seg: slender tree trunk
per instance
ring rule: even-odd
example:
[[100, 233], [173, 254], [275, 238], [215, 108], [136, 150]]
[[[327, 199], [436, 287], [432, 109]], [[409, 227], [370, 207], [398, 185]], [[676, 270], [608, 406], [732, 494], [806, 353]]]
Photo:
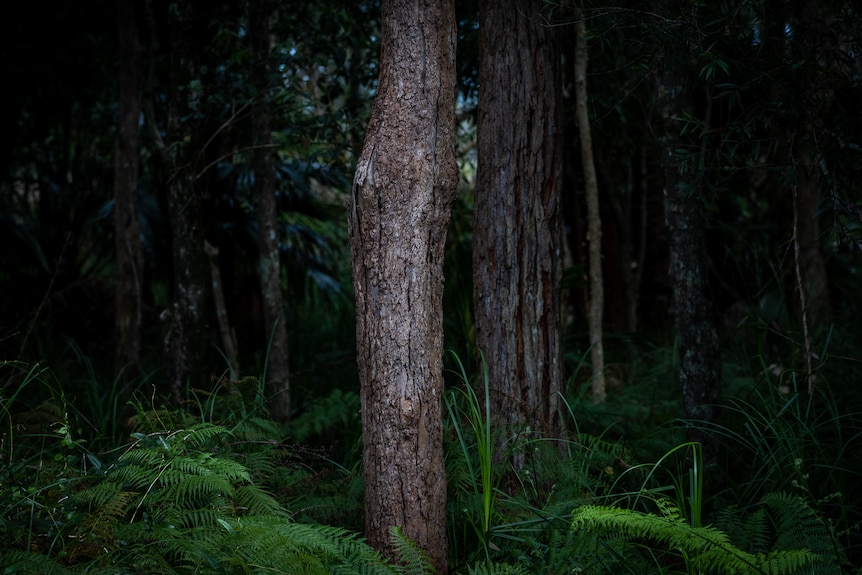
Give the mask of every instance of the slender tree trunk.
[[131, 393], [129, 383], [139, 370], [141, 339], [141, 320], [143, 257], [140, 223], [138, 217], [138, 180], [140, 169], [140, 132], [139, 125], [141, 102], [139, 82], [138, 37], [135, 13], [135, 2], [126, 0], [117, 0], [120, 69], [119, 94], [119, 122], [116, 142], [114, 184], [115, 193], [114, 212], [115, 251], [117, 275], [115, 297], [115, 327], [116, 331], [115, 368], [117, 373], [124, 369], [122, 394], [126, 400]]
[[390, 528], [398, 526], [428, 554], [438, 574], [447, 572], [447, 547], [445, 522], [446, 486], [442, 440], [443, 258], [448, 221], [459, 178], [454, 154], [455, 36], [454, 6], [451, 0], [383, 0], [382, 5], [382, 47], [379, 82], [368, 131], [354, 180], [350, 228], [357, 316], [357, 358], [361, 384], [366, 508], [366, 534], [371, 544], [391, 555]]
[[209, 259], [212, 291], [223, 351], [229, 365], [229, 376], [232, 381], [236, 381], [239, 377], [238, 345], [235, 332], [230, 324], [224, 294], [224, 290], [219, 263], [219, 249], [205, 240], [205, 252]]
[[186, 384], [204, 384], [210, 375], [204, 365], [207, 347], [212, 339], [212, 331], [208, 321], [211, 310], [210, 274], [204, 247], [204, 233], [201, 210], [201, 198], [195, 187], [196, 143], [199, 138], [189, 120], [193, 115], [193, 107], [199, 104], [200, 93], [194, 9], [190, 0], [181, 0], [170, 13], [172, 97], [170, 101], [165, 156], [168, 173], [168, 204], [173, 256], [173, 300], [170, 307], [162, 314], [168, 328], [165, 340], [170, 390], [178, 401]]
[[[822, 191], [822, 171], [815, 158], [819, 156], [818, 143], [819, 133], [825, 131], [820, 119], [828, 116], [836, 96], [830, 81], [834, 78], [833, 71], [839, 67], [835, 57], [834, 17], [828, 15], [821, 3], [814, 0], [794, 2], [796, 29], [791, 50], [803, 64], [800, 68], [800, 105], [801, 116], [790, 120], [797, 124], [790, 129], [800, 135], [797, 143], [792, 133], [789, 147], [789, 162], [797, 174], [794, 198], [795, 205], [793, 237], [799, 248], [798, 263], [802, 284], [795, 286], [808, 292], [800, 299], [799, 316], [806, 316], [813, 332], [823, 332], [832, 321], [832, 309], [829, 291], [829, 281], [820, 237], [819, 214]], [[823, 67], [828, 71], [824, 78]], [[806, 352], [809, 361], [812, 354]]]
[[[697, 130], [684, 130], [686, 114], [694, 109], [692, 73], [688, 66], [689, 49], [694, 50], [693, 31], [697, 29], [693, 5], [668, 0], [657, 3], [656, 14], [686, 22], [682, 29], [673, 31], [661, 42], [656, 77], [657, 106], [661, 124], [659, 137], [663, 160], [665, 205], [665, 213], [669, 245], [669, 274], [673, 291], [673, 305], [680, 365], [679, 372], [684, 411], [686, 418], [699, 422], [713, 423], [717, 421], [720, 396], [721, 370], [719, 342], [708, 284], [708, 271], [704, 240], [700, 174], [696, 166], [675, 156], [677, 150], [699, 151], [699, 143], [692, 134]], [[702, 430], [702, 425], [689, 427], [689, 439], [702, 443], [705, 461], [714, 462], [718, 451], [717, 439]]]
[[272, 144], [269, 110], [267, 96], [269, 85], [270, 22], [275, 4], [272, 0], [251, 0], [249, 6], [249, 39], [254, 55], [254, 81], [259, 93], [255, 104], [252, 109], [252, 123], [254, 143], [254, 178], [257, 201], [259, 261], [263, 305], [268, 351], [264, 385], [269, 404], [270, 415], [277, 421], [287, 421], [290, 417], [291, 401], [289, 381], [288, 341], [284, 309], [280, 255], [278, 247], [275, 160]]
[[589, 254], [589, 297], [587, 310], [592, 368], [592, 399], [594, 403], [602, 403], [606, 398], [602, 328], [603, 322], [604, 292], [602, 270], [602, 227], [599, 207], [598, 186], [594, 160], [588, 108], [586, 75], [588, 58], [586, 39], [586, 27], [583, 15], [579, 10], [576, 25], [575, 82], [577, 119], [579, 128], [587, 207]]
[[[561, 240], [560, 207], [561, 168], [560, 63], [555, 29], [547, 25], [539, 12], [544, 4], [539, 0], [488, 0], [480, 3], [480, 79], [477, 133], [478, 158], [473, 240], [474, 307], [477, 345], [485, 357], [491, 389], [492, 416], [498, 428], [510, 434], [519, 434], [529, 429], [546, 437], [560, 437], [562, 430], [558, 395], [562, 386], [562, 357], [560, 345], [560, 312]], [[497, 458], [505, 457], [502, 443], [498, 448]], [[516, 467], [522, 459], [515, 457]]]

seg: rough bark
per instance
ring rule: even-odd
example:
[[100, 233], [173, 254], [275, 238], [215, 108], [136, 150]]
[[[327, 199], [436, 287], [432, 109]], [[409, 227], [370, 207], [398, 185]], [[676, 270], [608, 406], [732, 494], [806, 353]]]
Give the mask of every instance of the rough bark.
[[[673, 303], [679, 360], [679, 374], [685, 417], [696, 422], [717, 422], [721, 379], [720, 349], [711, 296], [708, 287], [708, 270], [704, 235], [700, 175], [692, 162], [676, 156], [677, 150], [686, 150], [696, 154], [700, 147], [691, 129], [684, 131], [686, 114], [694, 109], [694, 86], [688, 58], [694, 47], [693, 30], [696, 30], [693, 5], [670, 0], [657, 3], [656, 13], [670, 19], [691, 20], [669, 34], [659, 46], [656, 76], [656, 102], [660, 125], [659, 138], [663, 161], [665, 212], [669, 250], [669, 277], [672, 285]], [[702, 443], [705, 461], [715, 462], [718, 446], [716, 439], [703, 431], [702, 424], [689, 427], [689, 439]]]
[[586, 26], [582, 15], [578, 14], [576, 26], [575, 80], [576, 102], [576, 111], [584, 176], [588, 223], [589, 263], [589, 294], [587, 311], [592, 370], [592, 399], [594, 403], [600, 403], [606, 399], [607, 392], [605, 383], [602, 329], [603, 324], [604, 294], [602, 267], [602, 226], [599, 207], [598, 184], [594, 159], [587, 100], [588, 96], [586, 76], [588, 57], [586, 42]]
[[474, 312], [477, 344], [487, 363], [493, 417], [498, 428], [517, 435], [527, 429], [549, 437], [559, 437], [563, 430], [557, 402], [562, 380], [559, 314], [561, 250], [560, 201], [561, 173], [559, 54], [554, 28], [547, 25], [539, 12], [544, 3], [537, 0], [488, 1], [480, 3], [480, 81], [477, 132], [478, 160], [473, 235]]
[[211, 309], [211, 297], [209, 267], [204, 249], [204, 232], [201, 211], [201, 196], [195, 188], [196, 144], [198, 137], [190, 123], [194, 106], [199, 105], [200, 88], [195, 81], [199, 79], [198, 58], [195, 48], [195, 17], [191, 0], [177, 2], [175, 10], [170, 11], [171, 43], [171, 69], [172, 95], [168, 113], [167, 144], [164, 149], [168, 178], [168, 205], [171, 234], [173, 267], [173, 299], [171, 305], [162, 315], [168, 329], [165, 339], [170, 391], [178, 401], [186, 385], [204, 383], [210, 375], [204, 365], [207, 347], [212, 336], [209, 320]]
[[274, 8], [273, 0], [252, 0], [249, 5], [249, 40], [254, 56], [253, 78], [258, 92], [252, 111], [252, 120], [254, 159], [254, 182], [257, 201], [259, 261], [265, 330], [267, 339], [268, 351], [264, 385], [268, 400], [270, 415], [277, 421], [286, 421], [290, 419], [291, 399], [289, 381], [289, 353], [282, 287], [282, 272], [278, 246], [275, 159], [272, 144], [270, 114], [266, 96], [269, 86], [270, 24]]
[[141, 294], [143, 282], [143, 256], [140, 225], [138, 217], [138, 180], [140, 169], [140, 137], [139, 120], [141, 108], [138, 53], [139, 47], [134, 2], [118, 0], [117, 5], [120, 70], [119, 75], [119, 116], [115, 155], [114, 192], [114, 224], [117, 277], [115, 287], [115, 369], [117, 373], [123, 372], [123, 395], [126, 399], [131, 393], [129, 383], [139, 370], [141, 343]]
[[384, 0], [382, 4], [382, 46], [379, 83], [365, 143], [355, 174], [350, 222], [357, 318], [357, 359], [361, 384], [366, 511], [366, 534], [371, 544], [391, 555], [390, 528], [397, 525], [428, 554], [438, 573], [447, 572], [447, 547], [445, 523], [446, 487], [442, 440], [443, 258], [448, 220], [459, 180], [454, 154], [455, 36], [454, 6], [450, 0]]

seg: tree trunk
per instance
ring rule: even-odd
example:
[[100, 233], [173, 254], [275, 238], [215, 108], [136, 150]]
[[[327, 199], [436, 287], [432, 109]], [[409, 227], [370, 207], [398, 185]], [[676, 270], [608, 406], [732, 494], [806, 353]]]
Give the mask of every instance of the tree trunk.
[[264, 384], [269, 404], [270, 416], [277, 421], [287, 421], [290, 417], [291, 401], [289, 379], [288, 343], [282, 289], [282, 273], [278, 246], [275, 159], [272, 143], [269, 111], [267, 95], [269, 84], [270, 23], [275, 3], [270, 0], [252, 0], [249, 5], [249, 40], [254, 55], [253, 74], [258, 93], [252, 112], [253, 145], [254, 149], [254, 180], [257, 202], [259, 259], [264, 319], [268, 350]]
[[173, 270], [173, 300], [170, 308], [163, 313], [168, 332], [165, 339], [170, 390], [175, 399], [179, 401], [186, 384], [202, 385], [210, 376], [204, 365], [207, 347], [212, 337], [209, 317], [211, 310], [210, 274], [204, 247], [204, 232], [201, 211], [201, 197], [195, 188], [196, 143], [198, 139], [190, 120], [201, 97], [199, 82], [198, 61], [195, 45], [194, 13], [191, 0], [177, 2], [176, 10], [170, 11], [172, 96], [169, 106], [167, 136], [165, 151], [168, 175], [168, 204], [172, 246]]
[[384, 0], [382, 4], [382, 47], [379, 82], [365, 143], [355, 174], [350, 224], [357, 317], [357, 358], [361, 385], [366, 504], [366, 535], [372, 545], [392, 555], [390, 528], [397, 525], [428, 554], [438, 573], [447, 572], [446, 485], [442, 439], [443, 257], [448, 222], [459, 176], [454, 154], [455, 36], [454, 6], [450, 0]]
[[116, 142], [114, 178], [114, 223], [117, 276], [115, 288], [115, 327], [116, 331], [115, 370], [118, 374], [122, 371], [123, 399], [128, 399], [132, 391], [129, 387], [131, 380], [138, 374], [141, 344], [141, 294], [143, 282], [143, 256], [140, 225], [138, 217], [138, 180], [140, 169], [140, 138], [139, 121], [141, 106], [139, 83], [138, 38], [135, 16], [135, 3], [127, 0], [117, 0], [120, 69], [119, 86], [119, 118]]
[[[514, 435], [529, 430], [548, 437], [559, 437], [562, 432], [558, 394], [562, 386], [562, 363], [559, 310], [561, 251], [560, 201], [561, 171], [559, 52], [554, 31], [539, 14], [543, 3], [538, 0], [490, 0], [480, 3], [480, 79], [477, 133], [478, 159], [473, 236], [474, 307], [477, 344], [487, 363], [493, 418], [498, 429]], [[505, 453], [498, 451], [497, 458], [505, 457]]]
[[593, 151], [588, 110], [586, 75], [588, 56], [586, 41], [586, 29], [583, 13], [578, 12], [576, 26], [575, 80], [576, 102], [576, 110], [584, 175], [588, 223], [589, 261], [589, 295], [587, 311], [592, 369], [592, 399], [594, 403], [602, 403], [606, 398], [602, 329], [603, 321], [604, 293], [602, 271], [602, 227], [599, 208], [598, 187]]
[[219, 262], [219, 249], [205, 240], [205, 252], [209, 259], [212, 291], [221, 342], [224, 354], [229, 364], [229, 377], [233, 382], [239, 379], [239, 370], [238, 347], [235, 331], [230, 324], [224, 294], [224, 289]]
[[[658, 2], [656, 13], [667, 18], [683, 21], [690, 17], [679, 33], [670, 32], [659, 49], [656, 78], [656, 97], [660, 122], [659, 141], [663, 158], [665, 209], [669, 248], [669, 275], [673, 292], [673, 304], [679, 359], [679, 373], [685, 417], [696, 422], [713, 423], [717, 421], [720, 396], [721, 368], [719, 342], [708, 284], [708, 270], [704, 238], [700, 174], [690, 158], [696, 157], [701, 146], [693, 135], [697, 130], [684, 130], [686, 115], [694, 109], [692, 73], [688, 66], [689, 49], [694, 49], [694, 40], [691, 35], [696, 28], [693, 14], [684, 13], [696, 9], [687, 4], [681, 17], [677, 1]], [[689, 439], [702, 443], [705, 461], [714, 462], [719, 447], [715, 437], [704, 432], [702, 424], [689, 427]], [[688, 160], [677, 156], [677, 149], [692, 152]]]
[[[800, 306], [799, 315], [806, 317], [814, 332], [822, 333], [832, 321], [832, 310], [827, 270], [820, 237], [819, 215], [822, 192], [822, 170], [816, 159], [820, 154], [818, 136], [829, 129], [821, 125], [821, 118], [828, 117], [835, 100], [834, 79], [832, 72], [840, 66], [836, 59], [834, 18], [824, 11], [822, 4], [812, 0], [794, 2], [796, 33], [788, 50], [803, 64], [800, 68], [800, 116], [789, 121], [799, 123], [791, 127], [788, 161], [797, 174], [795, 202], [798, 213], [793, 231], [794, 242], [798, 243], [800, 272], [804, 283], [795, 287], [807, 291], [802, 298], [806, 305]], [[797, 133], [802, 145], [794, 146]], [[824, 75], [821, 66], [830, 72]], [[810, 362], [811, 353], [805, 352]]]

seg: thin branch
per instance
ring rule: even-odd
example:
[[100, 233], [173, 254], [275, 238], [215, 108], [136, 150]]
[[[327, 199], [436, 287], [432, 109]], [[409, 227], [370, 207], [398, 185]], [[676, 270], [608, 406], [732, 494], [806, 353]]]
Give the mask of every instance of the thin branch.
[[812, 360], [811, 339], [808, 327], [806, 298], [805, 289], [800, 263], [800, 253], [801, 251], [798, 238], [798, 190], [797, 185], [793, 185], [793, 240], [795, 271], [801, 310], [801, 317], [803, 332], [803, 341], [806, 366], [806, 375], [808, 394], [812, 395], [815, 377], [812, 367]]

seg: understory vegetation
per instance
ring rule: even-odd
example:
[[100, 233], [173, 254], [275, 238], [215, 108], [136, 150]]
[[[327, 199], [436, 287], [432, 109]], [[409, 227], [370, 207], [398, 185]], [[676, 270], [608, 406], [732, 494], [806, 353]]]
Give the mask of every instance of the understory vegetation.
[[[587, 383], [579, 383], [576, 359], [566, 401], [569, 416], [567, 437], [549, 441], [528, 430], [493, 430], [485, 417], [489, 382], [471, 376], [455, 354], [450, 355], [445, 413], [450, 557], [450, 571], [457, 573], [711, 573], [732, 574], [857, 573], [860, 559], [859, 440], [862, 420], [851, 399], [831, 391], [833, 378], [858, 378], [859, 362], [838, 354], [820, 367], [812, 395], [798, 382], [796, 372], [764, 365], [760, 358], [725, 367], [728, 386], [721, 424], [706, 429], [720, 438], [724, 449], [717, 464], [704, 464], [700, 446], [683, 440], [685, 427], [702, 423], [682, 420], [673, 378], [674, 348], [641, 348], [618, 393], [599, 406], [583, 399]], [[258, 379], [215, 380], [211, 390], [188, 389], [182, 406], [147, 391], [147, 377], [127, 404], [99, 402], [98, 381], [85, 382], [45, 366], [5, 360], [2, 369], [0, 465], [0, 563], [3, 573], [422, 573], [432, 571], [421, 552], [397, 530], [392, 533], [402, 562], [387, 561], [362, 540], [363, 500], [358, 393], [339, 387], [307, 404], [291, 423], [279, 426], [268, 418]], [[96, 378], [83, 353], [76, 353], [77, 369]], [[495, 453], [496, 445], [507, 445], [508, 453]]]

